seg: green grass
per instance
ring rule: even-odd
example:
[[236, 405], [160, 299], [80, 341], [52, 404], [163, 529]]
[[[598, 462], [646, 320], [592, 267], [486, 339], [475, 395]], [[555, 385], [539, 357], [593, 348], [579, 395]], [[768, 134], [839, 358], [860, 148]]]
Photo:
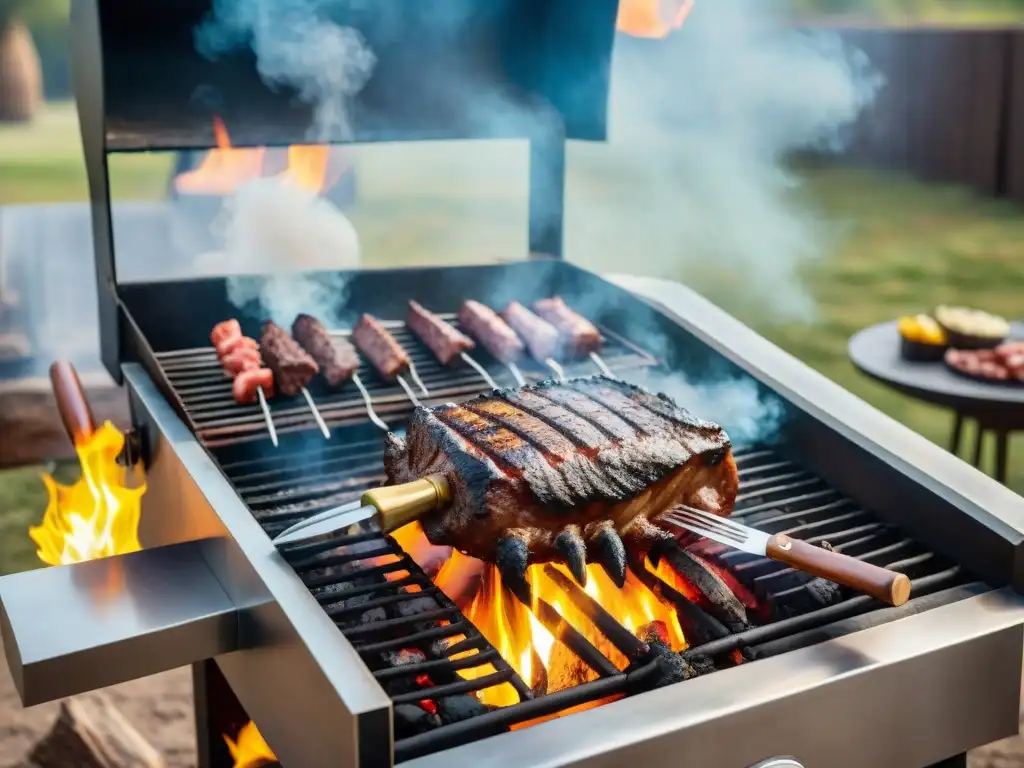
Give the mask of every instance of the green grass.
[[[634, 147], [587, 145], [570, 147], [568, 168], [567, 251], [570, 259], [590, 269], [662, 275], [688, 283], [805, 362], [930, 439], [944, 445], [949, 434], [950, 414], [891, 392], [858, 374], [846, 358], [846, 342], [858, 329], [909, 311], [927, 310], [942, 302], [960, 302], [1019, 317], [1024, 273], [1024, 213], [1010, 204], [977, 196], [958, 188], [922, 184], [898, 175], [818, 167], [798, 170], [802, 185], [789, 193], [789, 201], [811, 221], [836, 233], [820, 255], [800, 269], [800, 280], [817, 301], [820, 314], [813, 322], [785, 322], [739, 280], [742, 265], [711, 255], [720, 233], [701, 230], [712, 214], [704, 185], [710, 181], [686, 166], [672, 144], [645, 143]], [[527, 150], [520, 142], [498, 142], [486, 144], [375, 146], [355, 149], [360, 204], [350, 215], [360, 234], [365, 265], [457, 262], [521, 258], [526, 248]], [[68, 105], [57, 105], [33, 128], [0, 127], [0, 203], [85, 199], [86, 191], [74, 112]], [[0, 572], [32, 566], [35, 556], [24, 530], [40, 516], [46, 502], [37, 467], [0, 474]], [[121, 199], [159, 199], [164, 195], [170, 161], [165, 155], [113, 158], [112, 171], [114, 194]], [[1018, 436], [1011, 447], [1011, 488], [1024, 493], [1024, 436]]]

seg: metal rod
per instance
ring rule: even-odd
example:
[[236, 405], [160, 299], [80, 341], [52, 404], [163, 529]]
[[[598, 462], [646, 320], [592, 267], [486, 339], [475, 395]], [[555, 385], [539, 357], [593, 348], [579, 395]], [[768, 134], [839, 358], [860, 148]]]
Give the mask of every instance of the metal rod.
[[270, 438], [274, 447], [278, 447], [279, 443], [275, 426], [272, 417], [271, 412], [262, 387], [257, 387], [257, 393], [259, 402]]
[[386, 423], [379, 418], [373, 408], [372, 404], [372, 400], [368, 392], [362, 382], [358, 373], [352, 375], [352, 380], [361, 393], [369, 418], [376, 426], [386, 432], [390, 430]]
[[599, 369], [604, 376], [613, 379], [619, 379], [612, 371], [602, 358], [595, 352], [590, 352], [589, 354], [590, 358]]
[[415, 383], [425, 397], [429, 397], [430, 393], [422, 381], [414, 364], [410, 361], [409, 366], [409, 372]]
[[463, 361], [472, 367], [487, 383], [492, 389], [500, 389], [499, 385], [494, 380], [486, 370], [477, 362], [463, 351], [460, 355]]
[[589, 667], [603, 677], [608, 677], [617, 675], [619, 671], [593, 644], [567, 622], [557, 611], [554, 607], [542, 599], [537, 598], [531, 610], [537, 618], [557, 640], [561, 642]]
[[519, 387], [526, 387], [526, 381], [518, 367], [512, 362], [508, 362], [507, 366], [513, 375]]
[[421, 408], [421, 404], [412, 389], [402, 376], [397, 376], [396, 378], [414, 405]]
[[331, 435], [330, 431], [318, 409], [313, 399], [311, 394], [306, 387], [302, 387], [301, 391], [316, 421], [319, 428], [326, 439], [330, 439]]
[[557, 379], [562, 382], [565, 378], [565, 374], [563, 369], [559, 363], [552, 358], [548, 358], [544, 362], [555, 374]]

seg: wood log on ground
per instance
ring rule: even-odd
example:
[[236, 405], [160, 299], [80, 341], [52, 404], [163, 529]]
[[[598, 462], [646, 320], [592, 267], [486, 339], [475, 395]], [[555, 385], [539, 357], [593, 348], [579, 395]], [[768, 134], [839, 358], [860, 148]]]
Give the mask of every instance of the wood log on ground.
[[[75, 453], [57, 409], [49, 379], [42, 377], [0, 382], [0, 459], [0, 467], [21, 466], [50, 460], [75, 458]], [[129, 409], [124, 391], [116, 386], [107, 374], [80, 374], [84, 391], [99, 425], [108, 419], [122, 429], [130, 426]]]
[[57, 719], [48, 733], [33, 746], [20, 768], [134, 768], [165, 768], [165, 763], [160, 753], [140, 735], [105, 696], [95, 693], [62, 701]]

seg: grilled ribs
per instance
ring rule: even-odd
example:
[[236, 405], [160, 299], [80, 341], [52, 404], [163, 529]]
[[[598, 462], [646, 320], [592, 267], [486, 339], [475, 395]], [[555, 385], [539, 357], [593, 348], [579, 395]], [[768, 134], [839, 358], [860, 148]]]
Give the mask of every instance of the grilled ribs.
[[525, 574], [528, 563], [563, 561], [578, 581], [586, 582], [586, 561], [598, 562], [620, 587], [625, 580], [626, 552], [643, 553], [672, 535], [657, 526], [658, 517], [678, 503], [722, 515], [731, 514], [739, 480], [728, 437], [719, 425], [697, 419], [666, 397], [617, 380], [595, 377], [494, 391], [463, 404], [416, 409], [410, 421], [405, 439], [388, 434], [384, 463], [389, 483], [404, 483], [435, 472], [448, 477], [454, 499], [447, 509], [422, 521], [431, 543], [452, 546], [469, 555], [498, 565], [505, 584], [521, 595], [530, 593]]

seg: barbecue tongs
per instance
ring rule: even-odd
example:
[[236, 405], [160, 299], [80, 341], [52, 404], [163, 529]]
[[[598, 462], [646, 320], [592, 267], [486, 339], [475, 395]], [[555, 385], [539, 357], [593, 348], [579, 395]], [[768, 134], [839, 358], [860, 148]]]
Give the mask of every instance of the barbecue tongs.
[[447, 479], [442, 474], [433, 474], [417, 480], [399, 485], [376, 488], [364, 493], [360, 499], [338, 507], [327, 510], [290, 527], [273, 539], [273, 543], [278, 547], [326, 539], [355, 524], [369, 520], [375, 521], [382, 533], [387, 534], [430, 513], [441, 509], [450, 501], [451, 495]]

